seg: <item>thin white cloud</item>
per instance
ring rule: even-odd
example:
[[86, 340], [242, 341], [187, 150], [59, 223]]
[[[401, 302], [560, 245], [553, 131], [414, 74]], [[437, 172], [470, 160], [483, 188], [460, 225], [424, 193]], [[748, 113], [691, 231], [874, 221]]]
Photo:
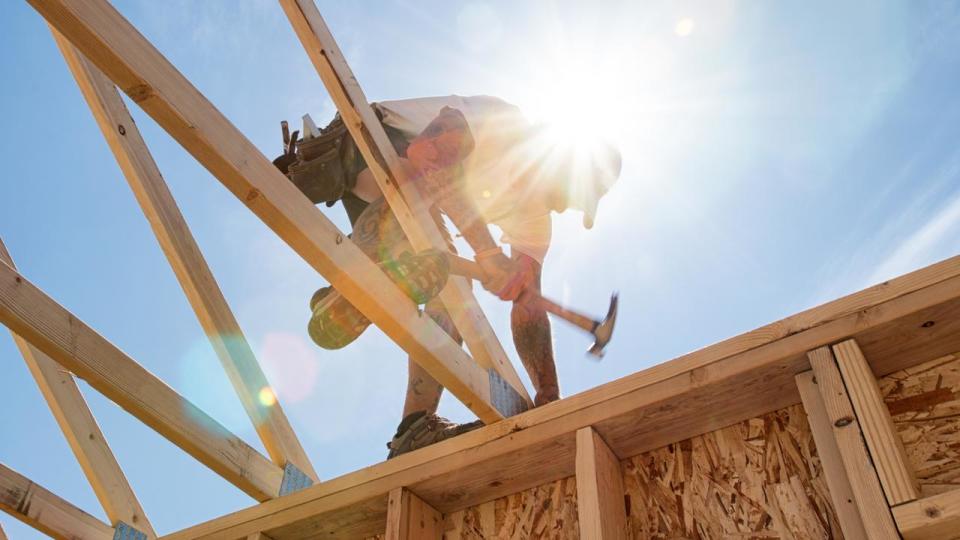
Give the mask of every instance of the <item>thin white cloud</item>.
[[954, 252], [960, 242], [960, 191], [953, 198], [919, 228], [905, 239], [886, 259], [881, 262], [867, 280], [870, 285], [910, 271]]

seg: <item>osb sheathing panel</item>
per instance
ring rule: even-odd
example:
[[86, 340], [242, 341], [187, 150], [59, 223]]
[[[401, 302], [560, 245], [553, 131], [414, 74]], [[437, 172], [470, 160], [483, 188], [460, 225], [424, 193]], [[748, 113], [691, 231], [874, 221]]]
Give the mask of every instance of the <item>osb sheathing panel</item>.
[[824, 539], [841, 537], [808, 423], [801, 406], [797, 405], [634, 457], [624, 462], [625, 486], [629, 500], [628, 526], [634, 538], [745, 538]]
[[905, 447], [910, 464], [920, 485], [922, 497], [954, 489], [960, 488], [960, 354], [955, 354], [915, 366], [907, 370], [893, 373], [881, 379], [880, 388]]
[[450, 514], [445, 518], [446, 530], [444, 538], [469, 540], [488, 539], [525, 539], [530, 538], [557, 539], [578, 538], [576, 483], [574, 477], [569, 477]]
[[[797, 405], [622, 461], [631, 538], [700, 538], [704, 539], [747, 538], [822, 539], [842, 537], [830, 503], [825, 482], [807, 421], [801, 406]], [[447, 539], [469, 539], [578, 538], [575, 479], [567, 478], [446, 516]]]

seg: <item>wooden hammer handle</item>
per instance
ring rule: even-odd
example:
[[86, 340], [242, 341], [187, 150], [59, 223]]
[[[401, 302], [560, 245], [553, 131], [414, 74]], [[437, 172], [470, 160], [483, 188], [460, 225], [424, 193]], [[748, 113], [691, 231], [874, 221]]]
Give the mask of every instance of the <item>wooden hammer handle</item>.
[[[587, 331], [592, 333], [598, 324], [595, 320], [576, 312], [567, 309], [553, 301], [536, 294], [536, 299], [542, 308], [548, 312], [565, 320]], [[452, 254], [447, 254], [451, 273], [482, 282], [486, 279], [486, 275], [480, 266], [474, 261]]]

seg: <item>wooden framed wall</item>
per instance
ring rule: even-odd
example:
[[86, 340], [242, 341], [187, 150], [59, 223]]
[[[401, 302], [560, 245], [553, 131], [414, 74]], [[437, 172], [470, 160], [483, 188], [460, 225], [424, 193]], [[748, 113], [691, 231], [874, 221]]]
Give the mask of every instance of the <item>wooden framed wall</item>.
[[[806, 457], [819, 456], [810, 433], [797, 443], [799, 409], [782, 417], [763, 417], [798, 405], [802, 400], [795, 376], [811, 369], [808, 352], [854, 339], [874, 376], [889, 374], [960, 349], [960, 258], [954, 258], [815, 308], [704, 349], [442, 443], [339, 477], [281, 500], [257, 506], [171, 534], [169, 539], [234, 538], [258, 530], [281, 540], [324, 532], [323, 523], [334, 523], [371, 536], [383, 532], [389, 491], [404, 487], [446, 516], [447, 526], [465, 530], [477, 520], [453, 518], [461, 511], [486, 523], [505, 508], [534, 508], [548, 499], [567, 524], [577, 522], [576, 481], [576, 431], [592, 428], [620, 460], [664, 449], [689, 458], [670, 461], [670, 453], [659, 458], [675, 475], [692, 468], [695, 448], [710, 463], [712, 452], [726, 452], [726, 456], [757, 454], [757, 436], [778, 446], [768, 454], [780, 461], [790, 460], [791, 467], [776, 465], [771, 471], [742, 473], [758, 478], [790, 472], [802, 482], [785, 477], [775, 488], [756, 480], [754, 500], [762, 506], [766, 500], [803, 501], [801, 494], [819, 493], [814, 511], [788, 512], [778, 518], [773, 510], [744, 515], [728, 523], [818, 522], [822, 534], [834, 533], [842, 526], [838, 517], [825, 517], [824, 505], [832, 507], [829, 488], [821, 474], [803, 470], [816, 466]], [[672, 510], [681, 517], [667, 521], [663, 513], [653, 516], [673, 527], [723, 522], [723, 512], [695, 517], [683, 510]], [[648, 500], [643, 497], [631, 501], [626, 523], [632, 527]], [[732, 427], [739, 429], [695, 444], [692, 438]], [[640, 489], [635, 477], [624, 476], [625, 495]], [[490, 501], [501, 501], [493, 512], [476, 510]], [[745, 466], [734, 464], [720, 470], [746, 471]], [[702, 479], [710, 498], [720, 494]], [[541, 511], [524, 514], [536, 524]], [[738, 500], [742, 483], [728, 492]], [[887, 504], [881, 487], [879, 500]]]

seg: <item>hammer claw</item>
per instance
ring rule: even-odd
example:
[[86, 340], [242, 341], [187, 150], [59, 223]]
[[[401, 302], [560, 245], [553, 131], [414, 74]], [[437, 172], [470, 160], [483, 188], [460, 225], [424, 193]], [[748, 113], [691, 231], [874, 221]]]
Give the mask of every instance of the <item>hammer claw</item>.
[[599, 359], [603, 357], [605, 348], [611, 338], [614, 329], [618, 311], [618, 292], [612, 294], [607, 314], [603, 321], [597, 323], [592, 333], [596, 339], [588, 351], [589, 354]]

